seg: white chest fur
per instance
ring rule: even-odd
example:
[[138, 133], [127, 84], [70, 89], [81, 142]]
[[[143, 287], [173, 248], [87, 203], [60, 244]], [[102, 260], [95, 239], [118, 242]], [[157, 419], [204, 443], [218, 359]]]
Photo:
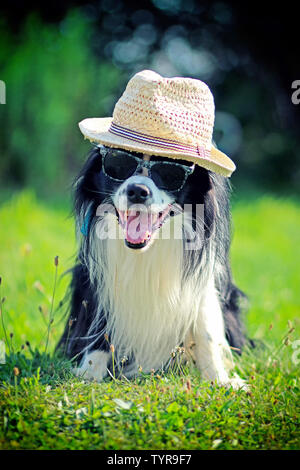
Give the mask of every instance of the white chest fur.
[[[134, 355], [137, 365], [142, 367], [145, 372], [150, 370], [159, 368], [169, 360], [172, 350], [184, 341], [185, 335], [197, 317], [200, 298], [201, 287], [192, 279], [183, 285], [182, 279], [183, 271], [184, 254], [183, 243], [181, 239], [156, 239], [148, 250], [141, 252], [127, 248], [122, 238], [101, 240], [97, 237], [90, 260], [90, 271], [95, 279], [103, 279], [99, 288], [99, 302], [109, 314], [107, 328], [108, 339], [115, 346], [116, 354], [120, 361], [124, 355], [128, 357]], [[174, 223], [171, 218], [169, 224]], [[111, 223], [116, 223], [112, 218]]]

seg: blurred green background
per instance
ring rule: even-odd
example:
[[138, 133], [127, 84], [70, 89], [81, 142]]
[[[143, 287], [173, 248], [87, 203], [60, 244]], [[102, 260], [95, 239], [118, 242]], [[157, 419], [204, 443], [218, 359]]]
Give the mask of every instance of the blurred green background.
[[298, 191], [300, 172], [299, 106], [292, 103], [292, 82], [298, 78], [298, 56], [293, 18], [290, 11], [273, 6], [271, 11], [262, 7], [258, 11], [253, 3], [240, 6], [228, 3], [187, 0], [158, 0], [133, 2], [103, 0], [98, 2], [57, 2], [44, 6], [36, 2], [12, 1], [1, 7], [0, 14], [0, 78], [6, 85], [6, 105], [0, 104], [0, 182], [2, 188], [20, 189], [26, 187], [34, 188], [40, 197], [60, 194], [65, 197], [67, 185], [71, 182], [83, 161], [89, 145], [83, 141], [76, 123], [85, 117], [110, 116], [114, 106], [130, 77], [139, 70], [150, 68], [166, 76], [189, 76], [201, 79], [208, 83], [215, 96], [216, 120], [214, 137], [218, 145], [236, 161], [238, 169], [231, 181], [239, 187], [251, 186], [263, 191]]
[[[82, 118], [109, 116], [131, 75], [147, 67], [167, 76], [188, 76], [201, 79], [209, 85], [215, 97], [216, 115], [214, 138], [220, 149], [229, 154], [238, 166], [231, 180], [234, 190], [233, 201], [234, 239], [232, 256], [236, 281], [249, 295], [252, 305], [248, 322], [251, 334], [262, 336], [273, 320], [277, 326], [274, 331], [279, 337], [287, 320], [296, 320], [299, 314], [298, 288], [299, 234], [300, 213], [299, 204], [300, 150], [299, 123], [300, 106], [292, 102], [292, 82], [298, 79], [297, 19], [288, 8], [283, 10], [280, 5], [273, 5], [272, 9], [253, 3], [214, 2], [190, 0], [142, 0], [138, 2], [116, 0], [51, 2], [44, 5], [38, 1], [11, 1], [0, 6], [0, 79], [3, 83], [0, 110], [0, 269], [8, 330], [16, 332], [17, 341], [41, 338], [42, 321], [46, 324], [51, 303], [54, 256], [60, 255], [60, 273], [71, 266], [76, 249], [72, 220], [67, 218], [71, 208], [70, 187], [91, 145], [81, 137], [77, 124]], [[56, 294], [57, 303], [65, 291], [68, 278], [63, 278]], [[53, 334], [54, 342], [61, 324], [59, 320]]]

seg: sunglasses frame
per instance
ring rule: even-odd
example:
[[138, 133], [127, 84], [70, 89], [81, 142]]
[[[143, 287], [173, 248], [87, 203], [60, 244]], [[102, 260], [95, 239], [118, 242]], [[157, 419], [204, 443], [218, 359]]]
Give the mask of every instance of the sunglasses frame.
[[[161, 165], [170, 165], [180, 167], [184, 171], [185, 175], [182, 183], [180, 187], [174, 190], [159, 188], [170, 192], [179, 192], [184, 186], [189, 175], [193, 174], [195, 167], [195, 163], [191, 166], [187, 166], [176, 162], [160, 161], [143, 160], [130, 153], [125, 150], [113, 149], [115, 151], [124, 153], [136, 161], [137, 165], [135, 170], [131, 176], [135, 175], [137, 171], [141, 168], [145, 168], [149, 170], [149, 175], [151, 178], [151, 171], [152, 167], [158, 164]], [[108, 174], [105, 170], [104, 160], [108, 153], [112, 149], [108, 149], [104, 147], [99, 147], [100, 153], [102, 156], [102, 169], [104, 174], [111, 179], [115, 181], [122, 182], [127, 179], [119, 179], [115, 178]]]

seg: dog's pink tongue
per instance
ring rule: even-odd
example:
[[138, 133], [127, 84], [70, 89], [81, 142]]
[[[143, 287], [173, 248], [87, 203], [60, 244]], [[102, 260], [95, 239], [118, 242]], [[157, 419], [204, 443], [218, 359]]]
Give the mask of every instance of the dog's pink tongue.
[[146, 212], [137, 212], [130, 216], [130, 212], [128, 215], [125, 227], [126, 238], [130, 243], [134, 244], [138, 244], [142, 243], [151, 236], [152, 232], [151, 220], [151, 216]]

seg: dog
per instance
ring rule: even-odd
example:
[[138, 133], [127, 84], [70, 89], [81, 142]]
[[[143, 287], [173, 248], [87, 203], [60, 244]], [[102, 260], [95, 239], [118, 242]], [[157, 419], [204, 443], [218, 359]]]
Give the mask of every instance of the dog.
[[[204, 379], [220, 385], [244, 388], [246, 383], [237, 374], [233, 374], [233, 350], [240, 354], [246, 341], [241, 319], [240, 300], [246, 296], [233, 283], [229, 257], [231, 237], [230, 220], [230, 185], [227, 175], [219, 173], [219, 161], [197, 151], [201, 158], [201, 166], [195, 157], [189, 158], [190, 148], [175, 152], [173, 140], [164, 138], [155, 140], [151, 132], [151, 148], [146, 147], [150, 132], [142, 133], [112, 122], [109, 129], [111, 142], [107, 143], [101, 133], [98, 140], [84, 128], [83, 133], [94, 142], [94, 146], [74, 185], [74, 211], [79, 242], [77, 262], [72, 271], [71, 304], [68, 321], [57, 348], [77, 361], [76, 374], [87, 379], [101, 381], [114, 370], [130, 379], [142, 371], [146, 373], [168, 368], [175, 351], [181, 348], [189, 359], [194, 361]], [[148, 85], [151, 77], [156, 91], [158, 82], [157, 74], [148, 71], [136, 75]], [[188, 87], [197, 80], [176, 78], [172, 85], [186, 81]], [[130, 87], [126, 88], [127, 105]]]

